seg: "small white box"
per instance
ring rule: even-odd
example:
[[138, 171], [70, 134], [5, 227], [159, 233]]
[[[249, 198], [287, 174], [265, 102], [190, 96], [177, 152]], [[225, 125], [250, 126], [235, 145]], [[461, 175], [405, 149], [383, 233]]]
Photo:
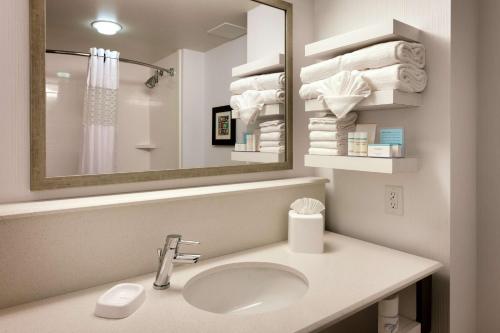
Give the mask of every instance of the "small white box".
[[396, 158], [403, 157], [402, 149], [402, 145], [388, 144], [369, 144], [368, 147], [368, 157]]
[[306, 215], [299, 214], [292, 210], [289, 210], [288, 244], [292, 252], [315, 253], [322, 253], [324, 244], [323, 238], [324, 234], [324, 217], [321, 213], [316, 214]]

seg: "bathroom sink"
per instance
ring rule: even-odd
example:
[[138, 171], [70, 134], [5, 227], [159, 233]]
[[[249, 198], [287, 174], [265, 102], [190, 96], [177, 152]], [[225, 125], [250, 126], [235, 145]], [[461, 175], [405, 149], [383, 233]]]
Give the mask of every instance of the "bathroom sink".
[[285, 307], [293, 303], [304, 295], [309, 287], [306, 277], [298, 271], [287, 266], [277, 264], [260, 262], [245, 262], [218, 266], [200, 273], [187, 282], [183, 290], [183, 295], [186, 301], [197, 308], [214, 313], [227, 314], [253, 314], [271, 311]]

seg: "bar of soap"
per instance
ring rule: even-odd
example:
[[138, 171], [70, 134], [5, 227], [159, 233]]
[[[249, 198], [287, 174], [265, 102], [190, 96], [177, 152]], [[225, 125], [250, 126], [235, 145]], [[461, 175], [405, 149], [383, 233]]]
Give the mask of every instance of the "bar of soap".
[[142, 305], [145, 300], [145, 291], [143, 286], [139, 284], [127, 283], [123, 283], [114, 286], [99, 297], [96, 304], [95, 311], [95, 315], [102, 318], [119, 319], [125, 318], [129, 316], [137, 310]]

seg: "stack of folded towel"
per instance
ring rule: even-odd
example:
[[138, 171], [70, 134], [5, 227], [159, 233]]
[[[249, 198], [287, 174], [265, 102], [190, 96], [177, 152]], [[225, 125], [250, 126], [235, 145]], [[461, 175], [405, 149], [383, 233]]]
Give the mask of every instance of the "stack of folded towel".
[[403, 41], [393, 41], [374, 45], [302, 68], [300, 75], [303, 85], [299, 92], [301, 98], [307, 100], [317, 98], [325, 94], [319, 88], [325, 85], [325, 81], [343, 71], [360, 71], [359, 75], [366, 81], [372, 91], [383, 90], [399, 90], [405, 92], [421, 92], [425, 89], [427, 82], [427, 76], [425, 70], [425, 49], [422, 44]]
[[259, 142], [259, 152], [277, 153], [281, 153], [285, 151], [285, 122], [282, 120], [274, 120], [268, 121], [259, 124], [260, 129]]
[[340, 119], [330, 115], [317, 118], [310, 118], [308, 128], [310, 132], [309, 134], [310, 142], [309, 154], [314, 155], [347, 155], [347, 150], [348, 146], [347, 141], [349, 132], [354, 132], [356, 127], [357, 113], [353, 112], [349, 112], [344, 118]]
[[230, 88], [232, 95], [230, 101], [230, 105], [233, 110], [239, 111], [240, 119], [247, 125], [253, 123], [256, 119], [260, 110], [267, 104], [273, 104], [284, 103], [285, 95], [284, 87], [285, 79], [285, 75], [282, 71], [281, 73], [275, 73], [252, 76], [237, 80], [231, 83]]

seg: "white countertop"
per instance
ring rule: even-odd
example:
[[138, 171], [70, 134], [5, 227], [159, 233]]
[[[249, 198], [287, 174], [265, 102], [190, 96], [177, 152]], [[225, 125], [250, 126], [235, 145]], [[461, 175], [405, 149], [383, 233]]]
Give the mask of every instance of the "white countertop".
[[[146, 289], [146, 302], [128, 318], [117, 320], [98, 318], [93, 315], [96, 299], [114, 283], [18, 306], [0, 310], [0, 333], [45, 332], [93, 332], [118, 332], [122, 333], [133, 332], [170, 332], [253, 332], [308, 332], [329, 323], [338, 321], [404, 288], [437, 271], [442, 266], [439, 262], [328, 232], [325, 235], [325, 254], [300, 254], [290, 252], [285, 242], [207, 260], [194, 265], [175, 266], [170, 289], [160, 291], [152, 289], [153, 273], [125, 281], [142, 284]], [[252, 315], [216, 314], [197, 309], [186, 302], [182, 295], [182, 287], [190, 278], [204, 270], [223, 264], [249, 262], [269, 262], [287, 265], [302, 272], [308, 278], [309, 288], [303, 298], [288, 307], [270, 312]]]

